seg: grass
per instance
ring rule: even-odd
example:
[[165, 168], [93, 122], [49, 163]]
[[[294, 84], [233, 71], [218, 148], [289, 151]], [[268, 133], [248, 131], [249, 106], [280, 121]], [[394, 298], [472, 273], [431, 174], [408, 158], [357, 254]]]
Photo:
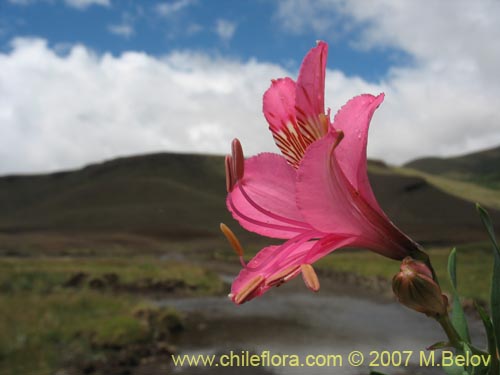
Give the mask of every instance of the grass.
[[182, 280], [185, 284], [194, 287], [187, 292], [198, 295], [218, 293], [224, 287], [218, 276], [201, 267], [180, 262], [162, 261], [151, 258], [0, 258], [0, 374], [50, 374], [67, 364], [105, 357], [110, 348], [119, 348], [129, 345], [151, 342], [160, 336], [165, 338], [165, 328], [169, 332], [180, 325], [182, 319], [176, 311], [168, 307], [162, 308], [152, 306], [142, 294], [114, 293], [110, 289], [94, 290], [86, 286], [66, 289], [63, 285], [74, 273], [83, 272], [95, 278], [108, 274], [116, 274], [123, 283], [139, 283], [146, 278], [152, 280]]
[[[99, 290], [92, 289], [86, 284], [77, 288], [67, 288], [62, 285], [77, 273], [85, 273], [90, 278], [102, 278], [110, 274], [117, 274], [121, 283], [139, 284], [146, 279], [155, 281], [170, 280], [181, 280], [190, 287], [186, 293], [203, 295], [221, 292], [225, 288], [218, 276], [203, 267], [182, 261], [160, 260], [157, 256], [129, 257], [95, 256], [89, 257], [0, 257], [0, 374], [51, 374], [66, 364], [75, 363], [91, 359], [105, 358], [111, 348], [122, 347], [155, 341], [182, 325], [182, 317], [176, 311], [169, 308], [160, 309], [151, 305], [141, 293], [115, 292], [110, 288]], [[463, 297], [487, 300], [489, 293], [488, 287], [491, 276], [491, 248], [486, 242], [459, 247], [458, 252], [458, 269], [459, 291]], [[342, 249], [320, 261], [317, 267], [351, 272], [368, 277], [381, 276], [389, 280], [399, 271], [399, 263], [370, 252], [348, 249]], [[428, 250], [444, 291], [450, 290], [445, 268], [450, 248], [432, 248]], [[205, 254], [208, 260], [216, 259], [224, 263], [229, 257], [233, 263], [235, 256], [226, 245], [220, 251]], [[257, 250], [258, 246], [251, 245], [247, 250], [249, 255]], [[186, 255], [190, 254], [192, 249], [186, 248]]]
[[[458, 286], [459, 294], [464, 297], [489, 301], [489, 286], [491, 282], [492, 262], [492, 255], [490, 243], [479, 243], [457, 247], [457, 262]], [[349, 272], [368, 277], [379, 276], [389, 280], [399, 271], [399, 263], [374, 253], [364, 251], [348, 249], [342, 249], [337, 251], [332, 255], [322, 259], [318, 264], [318, 268], [323, 268]], [[447, 270], [447, 262], [450, 248], [430, 248], [428, 252], [443, 290], [449, 292], [450, 286]]]
[[206, 294], [216, 293], [222, 289], [222, 282], [217, 275], [201, 267], [178, 261], [162, 260], [151, 258], [85, 258], [55, 257], [57, 258], [0, 258], [0, 292], [13, 293], [24, 291], [30, 291], [40, 293], [47, 293], [60, 289], [67, 280], [77, 273], [81, 272], [87, 274], [89, 278], [99, 278], [105, 275], [114, 274], [118, 276], [121, 283], [128, 284], [133, 284], [147, 279], [152, 281], [173, 280], [182, 280], [189, 286], [196, 287], [197, 293]]
[[420, 177], [424, 179], [429, 183], [446, 192], [457, 197], [473, 202], [477, 202], [484, 206], [496, 209], [500, 209], [500, 189], [494, 189], [478, 185], [472, 182], [458, 180], [446, 177], [431, 174], [408, 168], [394, 168], [394, 171], [403, 175]]
[[148, 340], [150, 331], [130, 314], [136, 302], [132, 298], [124, 296], [114, 297], [93, 291], [60, 291], [47, 295], [25, 292], [12, 295], [0, 295], [0, 372], [15, 374], [42, 374], [49, 373], [59, 367], [80, 357], [90, 358], [99, 354], [91, 349], [92, 345], [121, 345]]

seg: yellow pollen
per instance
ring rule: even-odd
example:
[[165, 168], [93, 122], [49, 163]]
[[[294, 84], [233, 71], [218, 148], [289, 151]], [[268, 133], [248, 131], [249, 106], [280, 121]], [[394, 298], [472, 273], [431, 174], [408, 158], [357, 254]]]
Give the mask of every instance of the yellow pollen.
[[235, 252], [241, 257], [244, 255], [244, 251], [239, 241], [233, 232], [232, 232], [228, 226], [223, 223], [220, 223], [220, 228], [222, 232]]
[[313, 268], [310, 264], [302, 264], [301, 267], [302, 274], [305, 285], [311, 290], [315, 292], [316, 292], [320, 289], [320, 285], [319, 280]]
[[260, 284], [264, 281], [264, 277], [261, 275], [259, 275], [255, 277], [247, 284], [236, 294], [235, 299], [234, 298], [235, 303], [239, 304], [245, 301], [248, 296], [259, 287]]

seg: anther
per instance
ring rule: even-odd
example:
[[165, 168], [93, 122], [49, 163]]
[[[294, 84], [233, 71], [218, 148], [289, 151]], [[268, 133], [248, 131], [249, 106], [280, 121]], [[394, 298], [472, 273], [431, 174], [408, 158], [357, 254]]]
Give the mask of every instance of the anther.
[[330, 125], [329, 118], [327, 115], [323, 114], [319, 114], [320, 130], [320, 132], [322, 136], [326, 134], [328, 131]]
[[260, 286], [264, 280], [264, 277], [261, 275], [259, 275], [255, 277], [240, 290], [235, 296], [234, 301], [236, 304], [240, 304], [244, 302], [245, 302], [246, 298]]
[[241, 144], [239, 140], [235, 138], [232, 142], [232, 156], [234, 171], [233, 169], [233, 174], [236, 181], [242, 179], [244, 174], [244, 156]]
[[225, 158], [225, 166], [226, 186], [227, 192], [230, 193], [234, 187], [235, 183], [233, 175], [232, 157], [228, 154]]
[[305, 285], [311, 290], [315, 292], [316, 292], [320, 289], [320, 285], [319, 280], [313, 268], [310, 264], [303, 264], [299, 267], [301, 267], [302, 274]]
[[240, 262], [244, 268], [246, 266], [245, 262], [243, 258], [244, 252], [243, 248], [235, 235], [230, 229], [228, 226], [223, 223], [220, 223], [220, 228], [222, 232], [228, 241], [231, 246], [240, 258]]
[[336, 132], [337, 138], [335, 140], [335, 144], [334, 142], [333, 148], [336, 148], [341, 141], [343, 140], [344, 136], [344, 132], [341, 130], [337, 130]]
[[271, 286], [279, 286], [285, 282], [291, 279], [292, 277], [297, 275], [300, 270], [300, 266], [296, 265], [297, 266], [291, 266], [280, 272], [272, 276], [266, 280], [266, 285]]

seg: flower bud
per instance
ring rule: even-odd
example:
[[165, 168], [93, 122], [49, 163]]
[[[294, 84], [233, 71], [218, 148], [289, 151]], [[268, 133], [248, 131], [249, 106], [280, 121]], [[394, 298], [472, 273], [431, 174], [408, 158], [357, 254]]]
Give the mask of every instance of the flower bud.
[[414, 260], [410, 257], [406, 257], [403, 261], [400, 268], [400, 272], [393, 277], [392, 287], [394, 292], [400, 303], [412, 309], [430, 316], [435, 317], [444, 316], [447, 312], [447, 299], [443, 294], [438, 284], [433, 280], [431, 270], [422, 262]]

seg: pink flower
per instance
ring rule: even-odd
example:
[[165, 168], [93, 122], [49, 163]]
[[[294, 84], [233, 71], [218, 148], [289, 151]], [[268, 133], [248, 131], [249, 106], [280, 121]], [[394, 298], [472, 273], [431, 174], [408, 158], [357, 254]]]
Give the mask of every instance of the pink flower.
[[419, 246], [399, 230], [388, 218], [377, 203], [368, 180], [366, 152], [368, 130], [371, 117], [384, 98], [383, 94], [375, 96], [365, 94], [352, 99], [339, 110], [332, 123], [328, 112], [324, 111], [324, 86], [328, 44], [320, 42], [307, 55], [302, 64], [297, 82], [289, 78], [273, 80], [263, 99], [263, 110], [276, 143], [283, 155], [263, 153], [245, 160], [238, 139], [232, 142], [232, 155], [226, 157], [227, 206], [235, 219], [246, 229], [264, 236], [286, 239], [282, 245], [265, 247], [246, 265], [234, 281], [230, 296], [235, 303], [240, 304], [262, 294], [267, 290], [302, 274], [306, 285], [313, 290], [319, 290], [319, 283], [311, 264], [336, 249], [346, 246], [364, 247], [394, 259], [401, 259], [418, 251]]

